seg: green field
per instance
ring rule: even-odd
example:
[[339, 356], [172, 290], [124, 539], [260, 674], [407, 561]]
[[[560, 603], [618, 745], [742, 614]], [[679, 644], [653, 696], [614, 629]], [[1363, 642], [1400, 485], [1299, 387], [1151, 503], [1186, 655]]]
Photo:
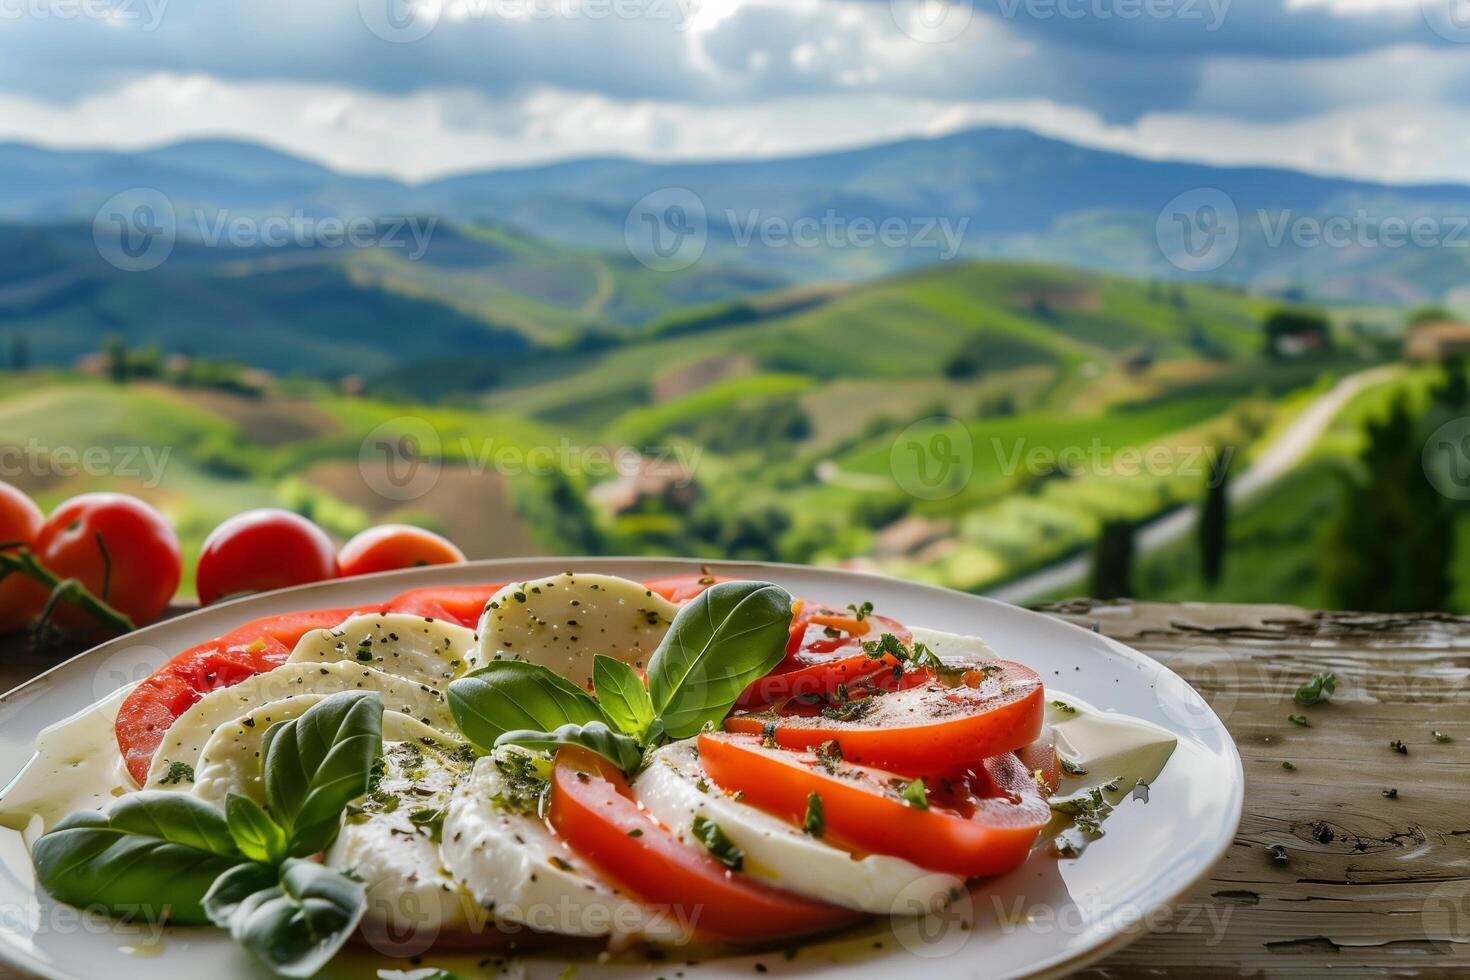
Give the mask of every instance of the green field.
[[[0, 445], [28, 446], [30, 455], [97, 447], [115, 461], [127, 452], [167, 461], [156, 480], [120, 472], [58, 473], [54, 465], [12, 478], [48, 506], [83, 488], [118, 488], [153, 499], [177, 525], [191, 554], [217, 520], [246, 507], [279, 504], [307, 513], [341, 538], [380, 520], [406, 520], [444, 531], [475, 557], [557, 552], [665, 553], [851, 564], [977, 591], [1088, 548], [1105, 520], [1143, 520], [1201, 496], [1209, 454], [1227, 445], [1247, 457], [1335, 378], [1373, 362], [1360, 350], [1282, 361], [1262, 355], [1260, 319], [1279, 304], [1233, 290], [1141, 282], [1034, 263], [966, 263], [870, 282], [699, 303], [700, 285], [659, 280], [660, 299], [637, 304], [647, 270], [602, 268], [606, 261], [487, 229], [460, 229], [436, 262], [408, 270], [378, 256], [359, 256], [349, 270], [351, 282], [483, 322], [498, 317], [525, 348], [497, 353], [473, 350], [395, 363], [369, 381], [368, 396], [343, 394], [329, 379], [295, 374], [253, 396], [149, 375], [118, 383], [59, 369], [6, 375], [0, 393]], [[617, 478], [609, 459], [632, 450], [691, 462], [694, 490], [676, 498], [645, 496], [615, 512], [597, 485]], [[436, 478], [425, 492], [402, 498], [389, 491], [379, 447], [425, 434]], [[1332, 505], [1324, 473], [1346, 455], [1372, 406], [1353, 404], [1323, 440], [1325, 458], [1292, 477], [1310, 482], [1310, 499]], [[1173, 596], [1191, 592], [1182, 550], [1149, 556], [1139, 575]], [[1279, 580], [1251, 571], [1270, 514], [1239, 523], [1241, 587]], [[966, 447], [948, 487], [926, 485], [936, 436]], [[564, 343], [582, 317], [641, 322], [617, 338], [601, 331]], [[486, 264], [504, 266], [517, 298], [501, 302]], [[300, 343], [339, 343], [328, 316], [326, 328]], [[666, 312], [674, 295], [691, 299], [681, 314]], [[167, 325], [152, 339], [169, 353]]]

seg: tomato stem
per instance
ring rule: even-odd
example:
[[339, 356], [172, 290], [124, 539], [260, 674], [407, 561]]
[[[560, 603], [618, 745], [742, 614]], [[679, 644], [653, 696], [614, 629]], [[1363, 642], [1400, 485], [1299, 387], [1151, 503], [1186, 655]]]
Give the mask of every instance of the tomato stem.
[[93, 532], [103, 563], [103, 583], [100, 597], [103, 602], [107, 602], [110, 592], [110, 583], [112, 571], [112, 563], [104, 539], [100, 532]]
[[73, 602], [100, 625], [118, 634], [130, 632], [136, 628], [131, 619], [88, 591], [83, 583], [75, 579], [61, 579], [44, 567], [29, 549], [23, 547], [13, 552], [0, 552], [0, 578], [15, 573], [23, 574], [52, 590], [35, 625], [39, 632], [47, 627], [57, 605], [64, 599]]

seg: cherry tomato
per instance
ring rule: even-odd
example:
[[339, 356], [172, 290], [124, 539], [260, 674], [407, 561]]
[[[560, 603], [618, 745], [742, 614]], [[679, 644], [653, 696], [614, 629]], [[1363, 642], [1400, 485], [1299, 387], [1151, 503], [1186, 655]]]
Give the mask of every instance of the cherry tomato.
[[200, 556], [196, 577], [200, 603], [207, 605], [226, 597], [271, 590], [335, 578], [339, 575], [335, 546], [325, 531], [304, 517], [285, 510], [262, 509], [242, 513], [223, 522], [206, 538]]
[[[44, 523], [44, 515], [31, 499], [20, 490], [6, 483], [0, 483], [0, 543], [16, 542], [17, 546], [33, 547]], [[48, 593], [39, 583], [18, 572], [13, 572], [0, 581], [0, 634], [19, 629], [31, 622], [44, 606]]]
[[1020, 761], [1009, 753], [987, 761], [985, 770], [965, 779], [924, 786], [921, 805], [911, 798], [920, 790], [905, 776], [807, 752], [764, 748], [759, 737], [709, 733], [699, 736], [699, 760], [712, 781], [724, 790], [743, 794], [741, 800], [800, 826], [814, 792], [822, 799], [827, 840], [854, 851], [897, 856], [932, 871], [971, 877], [1003, 874], [1023, 864], [1038, 834], [1051, 818], [1050, 808]]
[[296, 643], [310, 630], [335, 627], [355, 614], [380, 611], [378, 607], [356, 607], [283, 614], [253, 621], [221, 637], [182, 652], [141, 682], [120, 705], [115, 726], [117, 742], [129, 772], [140, 786], [145, 780], [155, 752], [175, 720], [208, 692], [232, 685], [285, 663]]
[[752, 683], [735, 703], [738, 709], [747, 710], [805, 695], [827, 696], [835, 693], [840, 685], [853, 686], [857, 681], [897, 665], [897, 661], [886, 655], [875, 658], [868, 655], [862, 645], [890, 632], [907, 647], [912, 644], [912, 634], [893, 619], [868, 613], [860, 619], [809, 600], [798, 600], [786, 657], [770, 674]]
[[344, 546], [338, 557], [341, 575], [352, 576], [431, 565], [464, 563], [466, 559], [462, 551], [451, 542], [434, 532], [408, 525], [391, 524], [372, 528], [358, 534]]
[[570, 848], [644, 902], [670, 909], [702, 934], [730, 941], [767, 941], [824, 932], [856, 922], [861, 916], [851, 911], [792, 895], [732, 871], [709, 854], [679, 841], [670, 831], [639, 807], [622, 774], [601, 758], [578, 750], [561, 750], [554, 765], [549, 822]]
[[1039, 676], [1027, 667], [1007, 661], [994, 661], [967, 672], [951, 684], [927, 670], [909, 670], [895, 680], [893, 672], [881, 672], [848, 687], [845, 700], [797, 697], [777, 707], [756, 713], [735, 713], [724, 725], [731, 732], [770, 735], [778, 745], [804, 750], [834, 739], [847, 760], [916, 775], [962, 771], [987, 757], [1016, 750], [1037, 739], [1044, 716], [1044, 690]]
[[[36, 541], [35, 550], [40, 563], [61, 579], [77, 579], [93, 594], [141, 626], [155, 620], [173, 599], [183, 573], [179, 542], [172, 528], [156, 510], [137, 498], [115, 493], [92, 493], [78, 496], [62, 504], [47, 520]], [[56, 622], [67, 629], [86, 630], [97, 626], [91, 616], [74, 603], [64, 602], [56, 610]]]

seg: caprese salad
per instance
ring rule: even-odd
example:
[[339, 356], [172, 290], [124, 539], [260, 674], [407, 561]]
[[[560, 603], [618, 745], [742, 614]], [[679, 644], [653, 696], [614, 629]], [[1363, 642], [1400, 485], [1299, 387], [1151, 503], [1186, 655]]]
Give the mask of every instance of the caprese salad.
[[221, 927], [278, 975], [313, 976], [353, 940], [400, 956], [455, 949], [583, 949], [635, 954], [688, 944], [790, 944], [846, 929], [873, 917], [930, 914], [980, 879], [1010, 873], [1041, 849], [1075, 855], [1123, 794], [1158, 775], [1174, 744], [1167, 732], [1048, 690], [1032, 668], [998, 658], [981, 640], [900, 622], [858, 597], [845, 607], [794, 597], [773, 583], [698, 576], [641, 583], [601, 574], [569, 572], [497, 587], [417, 589], [381, 605], [286, 614], [256, 621], [178, 655], [151, 676], [41, 734], [36, 757], [0, 800], [0, 823], [27, 834], [38, 884], [57, 901], [123, 916], [163, 915], [171, 925]]

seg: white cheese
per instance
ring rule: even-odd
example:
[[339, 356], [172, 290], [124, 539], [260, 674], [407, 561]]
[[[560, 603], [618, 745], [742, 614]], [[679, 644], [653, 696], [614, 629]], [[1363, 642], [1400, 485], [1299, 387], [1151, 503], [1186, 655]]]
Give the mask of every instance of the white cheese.
[[619, 937], [644, 936], [673, 942], [685, 938], [686, 932], [671, 913], [648, 909], [623, 892], [567, 847], [551, 831], [533, 807], [526, 813], [505, 802], [517, 795], [511, 781], [490, 756], [478, 760], [469, 778], [462, 782], [451, 803], [441, 846], [442, 861], [457, 880], [498, 918], [540, 930], [585, 937]]
[[859, 857], [809, 835], [786, 821], [737, 800], [706, 778], [698, 759], [695, 739], [668, 744], [654, 753], [647, 768], [635, 779], [632, 789], [642, 805], [691, 847], [703, 846], [692, 833], [692, 822], [700, 816], [717, 825], [744, 854], [744, 873], [799, 895], [874, 914], [930, 912], [941, 907], [953, 890], [964, 886], [960, 877], [928, 871], [900, 858], [875, 854]]
[[643, 670], [679, 609], [635, 581], [611, 576], [571, 572], [534, 581], [508, 585], [490, 598], [479, 625], [481, 660], [510, 659], [542, 664], [581, 687], [591, 688], [593, 656], [601, 653]]
[[452, 623], [404, 614], [356, 615], [334, 628], [312, 631], [302, 636], [287, 663], [328, 663], [347, 661], [373, 667], [391, 675], [441, 690], [473, 667], [478, 656], [475, 632]]
[[305, 694], [324, 696], [350, 690], [375, 691], [383, 695], [385, 707], [418, 719], [435, 728], [453, 730], [453, 724], [443, 691], [433, 686], [391, 675], [369, 666], [348, 661], [334, 662], [292, 663], [253, 676], [233, 686], [211, 692], [179, 716], [170, 727], [153, 759], [145, 788], [190, 790], [190, 781], [176, 770], [170, 777], [170, 768], [179, 763], [198, 773], [200, 753], [217, 729], [263, 705]]

